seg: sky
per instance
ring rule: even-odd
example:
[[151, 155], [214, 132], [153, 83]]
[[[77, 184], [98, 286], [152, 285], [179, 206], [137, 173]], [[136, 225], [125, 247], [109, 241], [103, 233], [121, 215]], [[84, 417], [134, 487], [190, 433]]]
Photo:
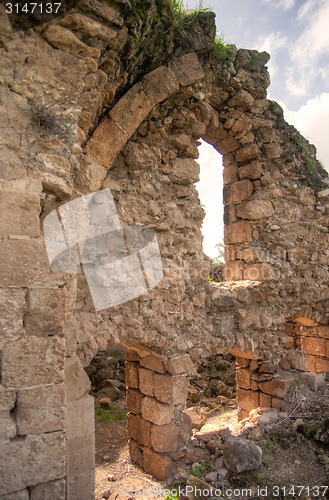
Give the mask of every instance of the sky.
[[[210, 7], [216, 14], [216, 24], [218, 33], [222, 34], [227, 43], [233, 43], [239, 48], [265, 50], [271, 54], [271, 60], [267, 63], [272, 83], [268, 89], [268, 98], [276, 101], [283, 107], [286, 121], [292, 124], [313, 144], [317, 147], [317, 157], [329, 172], [329, 0], [229, 0], [204, 0], [203, 4]], [[217, 255], [215, 244], [223, 240], [222, 203], [221, 197], [222, 183], [222, 174], [221, 157], [207, 144], [203, 143], [199, 149], [200, 154], [201, 180], [197, 185], [201, 202], [205, 206], [206, 216], [203, 224], [204, 250], [212, 258]], [[199, 0], [183, 0], [191, 9], [199, 5]]]

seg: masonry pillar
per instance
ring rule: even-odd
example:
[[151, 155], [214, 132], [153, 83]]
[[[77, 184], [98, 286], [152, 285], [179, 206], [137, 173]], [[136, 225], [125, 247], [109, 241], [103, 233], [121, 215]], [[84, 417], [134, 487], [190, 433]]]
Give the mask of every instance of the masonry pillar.
[[136, 462], [148, 473], [160, 480], [170, 477], [172, 470], [172, 461], [179, 457], [179, 453], [191, 436], [190, 419], [183, 413], [187, 396], [189, 382], [188, 377], [193, 367], [192, 363], [188, 355], [177, 356], [173, 359], [168, 359], [145, 350], [125, 346], [126, 360], [127, 410], [127, 426], [131, 459]]

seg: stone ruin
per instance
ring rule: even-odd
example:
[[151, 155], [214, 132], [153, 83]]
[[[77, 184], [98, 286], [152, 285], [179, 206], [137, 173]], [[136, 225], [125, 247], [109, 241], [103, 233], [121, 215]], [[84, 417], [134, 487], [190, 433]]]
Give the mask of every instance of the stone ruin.
[[[176, 26], [170, 0], [80, 0], [71, 12], [31, 29], [14, 32], [1, 4], [0, 32], [1, 68], [0, 84], [1, 128], [1, 251], [0, 274], [1, 282], [0, 499], [93, 499], [94, 486], [94, 399], [88, 395], [90, 383], [84, 370], [98, 351], [104, 350], [110, 341], [120, 343], [125, 347], [129, 446], [132, 460], [159, 479], [169, 478], [174, 463], [190, 437], [190, 419], [183, 413], [189, 382], [201, 360], [219, 353], [233, 353], [237, 363], [237, 399], [242, 417], [258, 406], [281, 408], [287, 388], [297, 373], [309, 371], [318, 377], [329, 368], [328, 212], [329, 176], [316, 159], [316, 149], [284, 120], [281, 106], [265, 97], [270, 80], [267, 69], [268, 53], [231, 47], [224, 57], [214, 56], [215, 23], [213, 13], [199, 13], [185, 29]], [[154, 229], [162, 256], [163, 278], [160, 284], [137, 299], [96, 312], [84, 276], [51, 271], [42, 231], [44, 217], [67, 202], [103, 189], [111, 189], [122, 224]], [[204, 215], [194, 183], [199, 179], [198, 146], [201, 137], [223, 155], [225, 222], [225, 282], [209, 283], [210, 263], [203, 257], [201, 227]]]

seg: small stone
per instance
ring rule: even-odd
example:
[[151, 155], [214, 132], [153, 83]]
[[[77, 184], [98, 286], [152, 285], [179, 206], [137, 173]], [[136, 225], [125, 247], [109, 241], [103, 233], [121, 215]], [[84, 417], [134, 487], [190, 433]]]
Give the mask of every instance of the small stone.
[[239, 438], [230, 438], [225, 441], [223, 453], [223, 457], [224, 463], [228, 470], [234, 472], [238, 472], [238, 473], [252, 470], [258, 467], [262, 464], [262, 450], [254, 443], [245, 439]]
[[117, 480], [117, 477], [115, 475], [111, 474], [107, 476], [108, 481], [113, 482]]
[[271, 225], [270, 228], [271, 231], [275, 231], [280, 230], [280, 226], [278, 225]]
[[217, 479], [218, 473], [216, 471], [212, 471], [205, 475], [205, 481], [209, 482], [211, 483], [216, 481]]
[[100, 406], [105, 409], [109, 409], [111, 408], [112, 402], [110, 398], [109, 398], [103, 397], [105, 398], [101, 398], [100, 402]]

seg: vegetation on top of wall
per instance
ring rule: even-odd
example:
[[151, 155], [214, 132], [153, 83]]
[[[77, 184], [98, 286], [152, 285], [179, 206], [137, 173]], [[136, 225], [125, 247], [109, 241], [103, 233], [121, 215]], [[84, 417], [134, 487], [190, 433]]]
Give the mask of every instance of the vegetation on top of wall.
[[215, 46], [214, 53], [216, 58], [220, 60], [224, 60], [233, 61], [234, 57], [234, 45], [226, 43], [222, 34], [217, 34], [215, 40]]

